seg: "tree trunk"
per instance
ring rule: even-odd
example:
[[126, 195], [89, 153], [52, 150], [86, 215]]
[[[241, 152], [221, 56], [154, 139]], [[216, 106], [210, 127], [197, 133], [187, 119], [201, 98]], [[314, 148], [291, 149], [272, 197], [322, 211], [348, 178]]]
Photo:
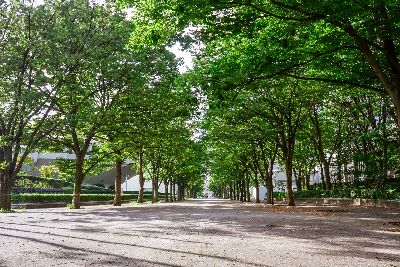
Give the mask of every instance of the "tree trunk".
[[291, 206], [295, 206], [294, 197], [292, 186], [292, 161], [290, 157], [290, 155], [288, 159], [287, 157], [285, 160], [286, 176], [287, 191], [288, 205]]
[[327, 189], [325, 181], [324, 168], [322, 164], [320, 162], [320, 175], [322, 184], [323, 190], [326, 190]]
[[158, 179], [155, 177], [154, 176], [152, 183], [152, 192], [153, 190], [152, 199], [152, 203], [155, 203], [159, 201], [158, 192], [159, 191], [158, 184]]
[[169, 194], [170, 192], [169, 197], [169, 201], [172, 202], [174, 201], [173, 196], [174, 192], [173, 194], [173, 184], [172, 179], [170, 176], [169, 183], [169, 192], [170, 190]]
[[330, 172], [330, 162], [328, 161], [324, 158], [323, 161], [324, 169], [323, 167], [324, 171], [325, 181], [326, 185], [326, 189], [328, 190], [332, 189], [331, 177]]
[[72, 201], [72, 208], [75, 209], [80, 209], [81, 205], [80, 199], [81, 195], [81, 191], [82, 181], [76, 180], [74, 182], [73, 198]]
[[[268, 168], [266, 165], [265, 183], [267, 190], [267, 204], [274, 204], [273, 187], [273, 179], [272, 181], [273, 173], [273, 167], [275, 159], [275, 155], [274, 154], [271, 158], [270, 163]], [[276, 150], [274, 153], [276, 154]], [[269, 168], [269, 171], [268, 169]]]
[[240, 179], [240, 185], [239, 183], [240, 191], [240, 201], [243, 202], [245, 201], [244, 190], [245, 192], [244, 187], [244, 183], [243, 179], [244, 178]]
[[169, 194], [168, 185], [168, 181], [166, 178], [164, 181], [164, 189], [165, 193], [164, 194], [165, 202], [170, 202], [169, 199]]
[[256, 197], [255, 201], [256, 203], [260, 203], [260, 189], [258, 175], [256, 170], [255, 173], [255, 182], [256, 194], [255, 199]]
[[121, 189], [122, 171], [122, 160], [116, 160], [115, 165], [116, 174], [115, 179], [115, 193], [113, 206], [121, 206]]
[[6, 175], [4, 175], [4, 171], [0, 171], [0, 208], [1, 210], [10, 211], [11, 209], [11, 183]]
[[83, 164], [84, 166], [84, 154], [80, 155], [76, 155], [76, 162], [75, 177], [73, 195], [72, 204], [72, 208], [75, 209], [80, 209], [81, 205], [80, 201], [81, 195], [81, 191], [82, 183], [84, 179]]
[[238, 179], [236, 177], [235, 182], [235, 200], [239, 201], [240, 199], [240, 186], [239, 188], [240, 183]]
[[176, 190], [177, 192], [176, 187], [176, 183], [173, 183], [173, 192], [172, 197], [173, 195], [173, 201], [177, 201], [177, 196], [176, 198], [177, 193]]
[[337, 179], [338, 183], [341, 183], [342, 181], [342, 164], [339, 160], [337, 170], [338, 171], [337, 174]]
[[237, 195], [237, 183], [235, 179], [233, 182], [233, 190], [232, 188], [233, 194], [233, 198], [234, 200], [238, 200]]
[[266, 187], [267, 189], [267, 204], [274, 204], [273, 188], [272, 173], [267, 175]]
[[139, 164], [138, 168], [139, 168], [138, 172], [139, 176], [139, 186], [140, 186], [138, 199], [137, 202], [140, 203], [144, 203], [144, 184], [145, 182], [143, 172], [143, 150], [141, 147], [141, 151], [139, 153]]
[[177, 196], [177, 200], [179, 201], [183, 200], [181, 198], [182, 194], [181, 189], [182, 191], [182, 187], [180, 182], [178, 182], [177, 187], [178, 191]]
[[308, 190], [312, 189], [310, 187], [310, 179], [311, 173], [310, 171], [307, 175], [306, 173], [305, 180], [305, 188]]
[[251, 202], [250, 186], [250, 179], [248, 175], [248, 174], [246, 175], [245, 186], [246, 202]]
[[181, 183], [181, 194], [180, 199], [181, 201], [185, 200], [185, 187], [183, 183]]
[[298, 191], [302, 190], [302, 182], [301, 184], [302, 175], [301, 171], [296, 172], [296, 170], [294, 170], [293, 173], [294, 173], [296, 186]]

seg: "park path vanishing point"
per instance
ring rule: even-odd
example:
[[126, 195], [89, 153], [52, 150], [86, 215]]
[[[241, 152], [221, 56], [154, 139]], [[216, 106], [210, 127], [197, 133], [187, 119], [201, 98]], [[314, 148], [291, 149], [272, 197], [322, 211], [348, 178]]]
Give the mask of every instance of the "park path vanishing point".
[[81, 210], [70, 210], [66, 208], [31, 210], [22, 213], [0, 214], [0, 266], [195, 266], [381, 266], [400, 266], [400, 230], [397, 224], [400, 220], [400, 210], [326, 207], [322, 209], [309, 207], [286, 209], [282, 207], [273, 208], [260, 204], [245, 204], [232, 201], [213, 199], [200, 199], [179, 203], [169, 203], [150, 205], [114, 207], [99, 206], [85, 207]]

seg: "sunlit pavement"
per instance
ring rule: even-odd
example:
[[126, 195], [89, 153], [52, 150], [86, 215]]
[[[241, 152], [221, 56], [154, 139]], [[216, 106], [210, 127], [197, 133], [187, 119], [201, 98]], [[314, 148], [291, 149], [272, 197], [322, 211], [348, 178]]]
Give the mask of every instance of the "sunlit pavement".
[[80, 210], [70, 210], [66, 208], [31, 210], [19, 213], [0, 214], [0, 266], [284, 266], [400, 266], [400, 230], [396, 222], [400, 221], [400, 214], [394, 210], [353, 208], [329, 210], [313, 212], [313, 209], [299, 212], [295, 209], [278, 209], [271, 212], [271, 208], [262, 204], [244, 204], [232, 201], [213, 199], [200, 199], [181, 203], [115, 207], [99, 206], [85, 207]]

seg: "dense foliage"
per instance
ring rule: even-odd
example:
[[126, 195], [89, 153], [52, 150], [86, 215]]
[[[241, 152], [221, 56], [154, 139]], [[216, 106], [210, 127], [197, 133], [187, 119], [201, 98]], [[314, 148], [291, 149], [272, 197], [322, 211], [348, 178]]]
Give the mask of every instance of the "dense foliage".
[[[132, 1], [143, 21], [150, 22], [154, 34], [159, 34], [158, 43], [172, 36], [199, 51], [192, 82], [203, 90], [207, 97], [209, 107], [205, 119], [205, 127], [212, 177], [210, 187], [218, 195], [249, 201], [250, 185], [259, 188], [263, 183], [268, 189], [267, 202], [273, 203], [273, 189], [281, 168], [286, 174], [286, 179], [278, 183], [285, 184], [289, 206], [294, 204], [293, 187], [299, 191], [311, 190], [312, 179], [318, 171], [322, 190], [329, 192], [345, 183], [357, 188], [357, 182], [367, 179], [374, 180], [380, 195], [385, 195], [385, 185], [391, 179], [398, 179], [400, 100], [399, 26], [400, 21], [396, 14], [400, 6], [392, 0], [352, 2], [334, 1], [248, 0], [230, 1], [151, 1]], [[156, 26], [161, 26], [161, 33], [156, 31]]]
[[[76, 158], [58, 165], [58, 172], [74, 182], [73, 207], [79, 209], [82, 184], [86, 176], [112, 168], [116, 170], [114, 205], [121, 205], [121, 168], [127, 158], [133, 160], [140, 180], [139, 203], [144, 201], [144, 180], [151, 180], [153, 185], [152, 201], [157, 202], [159, 187], [163, 182], [167, 201], [182, 200], [186, 195], [195, 197], [202, 190], [205, 176], [210, 175], [209, 188], [219, 196], [250, 202], [250, 188], [256, 187], [256, 201], [260, 202], [259, 188], [267, 187], [266, 203], [274, 203], [274, 191], [284, 191], [289, 205], [295, 205], [295, 196], [315, 196], [397, 198], [399, 190], [400, 80], [400, 20], [398, 14], [400, 7], [396, 0], [337, 1], [297, 0], [234, 0], [218, 1], [182, 0], [138, 1], [122, 0], [117, 3], [109, 1], [103, 4], [84, 0], [62, 1], [51, 0], [39, 5], [29, 5], [22, 1], [1, 2], [0, 55], [0, 208], [11, 209], [10, 191], [30, 151], [72, 151]], [[178, 42], [196, 55], [194, 69], [183, 75], [178, 72], [180, 62], [168, 48]], [[55, 169], [50, 168], [42, 173], [53, 173]]]
[[[191, 139], [192, 126], [190, 121], [198, 106], [194, 92], [180, 80], [178, 69], [180, 62], [167, 48], [165, 44], [151, 45], [148, 40], [138, 38], [146, 29], [119, 4], [112, 1], [101, 3], [86, 0], [66, 1], [51, 0], [43, 2], [8, 1], [0, 3], [1, 14], [0, 21], [0, 67], [0, 209], [11, 209], [11, 187], [23, 184], [31, 187], [48, 186], [44, 180], [36, 179], [37, 185], [27, 184], [31, 180], [17, 179], [22, 167], [28, 162], [30, 152], [68, 152], [74, 155], [73, 159], [60, 160], [53, 166], [38, 170], [42, 176], [64, 178], [73, 183], [73, 208], [79, 208], [83, 182], [86, 176], [100, 173], [115, 166], [117, 171], [115, 204], [119, 206], [121, 198], [120, 188], [121, 180], [119, 171], [127, 158], [138, 162], [137, 169], [140, 175], [141, 187], [138, 201], [143, 201], [143, 182], [145, 178], [152, 179], [142, 164], [152, 164], [146, 159], [152, 149], [162, 150], [162, 156], [171, 159], [159, 176], [157, 180], [167, 180], [174, 188], [178, 183], [181, 197], [187, 192], [192, 194], [201, 189], [203, 170], [202, 161], [187, 155], [192, 148], [198, 146]], [[180, 146], [180, 150], [174, 150], [169, 146], [174, 143]], [[189, 158], [184, 164], [181, 158]], [[171, 198], [177, 198], [174, 190]]]

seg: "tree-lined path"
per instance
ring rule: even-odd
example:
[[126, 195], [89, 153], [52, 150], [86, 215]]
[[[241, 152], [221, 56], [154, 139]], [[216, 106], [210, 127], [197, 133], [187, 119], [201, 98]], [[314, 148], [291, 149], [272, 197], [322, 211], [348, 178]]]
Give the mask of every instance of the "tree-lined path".
[[256, 205], [215, 199], [200, 199], [181, 203], [112, 207], [99, 206], [93, 207], [86, 207], [80, 210], [58, 209], [48, 209], [32, 210], [17, 214], [0, 214], [0, 266], [163, 266], [338, 266], [400, 266], [400, 238], [399, 227], [394, 223], [400, 219], [399, 210], [332, 207], [293, 207]]

